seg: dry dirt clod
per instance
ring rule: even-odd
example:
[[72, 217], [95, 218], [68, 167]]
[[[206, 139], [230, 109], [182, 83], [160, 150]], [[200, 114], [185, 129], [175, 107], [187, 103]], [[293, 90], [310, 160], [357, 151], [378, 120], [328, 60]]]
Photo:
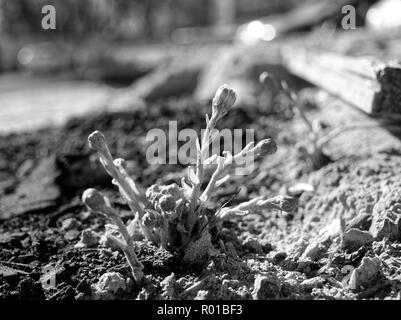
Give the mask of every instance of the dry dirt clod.
[[262, 246], [258, 240], [257, 242], [257, 239], [253, 237], [247, 237], [242, 243], [242, 247], [249, 252], [254, 253], [260, 254], [263, 253], [263, 249]]
[[302, 281], [301, 286], [304, 290], [311, 290], [314, 288], [319, 288], [323, 287], [325, 281], [322, 277], [318, 276], [313, 278], [312, 278]]
[[301, 258], [306, 259], [310, 258], [309, 259], [313, 261], [316, 261], [323, 257], [324, 255], [327, 251], [327, 247], [321, 243], [322, 242], [318, 239], [307, 246], [304, 252], [301, 257]]
[[378, 277], [381, 271], [381, 263], [379, 257], [364, 257], [361, 262], [359, 266], [354, 270], [352, 274], [349, 282], [351, 289], [358, 289], [362, 286], [366, 286], [367, 285]]
[[89, 228], [82, 231], [81, 238], [79, 242], [75, 245], [75, 248], [90, 248], [96, 246], [99, 242], [100, 239], [98, 235]]
[[254, 284], [254, 288], [252, 292], [252, 296], [254, 300], [260, 300], [273, 299], [278, 297], [281, 287], [280, 281], [276, 275], [272, 273], [267, 274], [269, 275], [264, 275], [258, 274], [255, 279]]
[[162, 287], [162, 297], [164, 297], [166, 299], [173, 299], [175, 295], [175, 289], [177, 285], [176, 279], [174, 273], [173, 273], [169, 276], [168, 276], [160, 283]]
[[380, 199], [375, 205], [373, 209], [372, 226], [371, 224], [370, 230], [375, 240], [380, 240], [387, 237], [391, 241], [400, 239], [401, 235], [401, 194], [398, 188], [390, 185], [383, 188], [383, 195]]
[[358, 249], [363, 246], [367, 245], [373, 242], [373, 237], [368, 231], [364, 231], [354, 228], [352, 228], [345, 232], [343, 236], [342, 241], [342, 246], [344, 249], [348, 249], [352, 251], [354, 251]]
[[64, 220], [63, 220], [61, 228], [63, 229], [61, 230], [67, 231], [75, 229], [78, 227], [79, 227], [80, 223], [74, 218], [68, 218]]
[[307, 247], [308, 247], [309, 243], [308, 239], [304, 238], [306, 237], [301, 237], [292, 247], [290, 251], [290, 256], [294, 258], [294, 259], [298, 259], [304, 252]]
[[100, 278], [98, 283], [92, 287], [92, 291], [94, 299], [99, 300], [108, 299], [106, 300], [115, 299], [117, 294], [121, 291], [125, 291], [127, 289], [126, 282], [124, 278], [120, 273], [114, 272], [110, 272], [103, 274]]

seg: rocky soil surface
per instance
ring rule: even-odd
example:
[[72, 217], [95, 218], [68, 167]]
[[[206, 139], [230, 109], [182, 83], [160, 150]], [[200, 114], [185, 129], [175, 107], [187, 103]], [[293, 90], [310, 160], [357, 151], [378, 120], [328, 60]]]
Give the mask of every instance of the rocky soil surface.
[[[107, 194], [125, 222], [132, 220], [133, 215], [87, 145], [87, 137], [93, 130], [101, 130], [109, 141], [112, 153], [127, 160], [129, 173], [142, 187], [177, 182], [187, 173], [182, 165], [149, 165], [146, 161], [146, 131], [155, 128], [168, 129], [168, 120], [177, 120], [179, 128], [191, 128], [199, 131], [204, 125], [204, 113], [210, 113], [206, 81], [194, 89], [191, 83], [185, 84], [194, 95], [153, 96], [149, 94], [134, 108], [107, 113], [101, 112], [70, 120], [63, 127], [3, 135], [0, 139], [0, 298], [5, 299], [401, 299], [401, 149], [399, 124], [378, 122], [315, 88], [305, 88], [306, 84], [273, 67], [278, 74], [294, 84], [304, 102], [307, 116], [320, 125], [322, 137], [328, 137], [336, 128], [347, 127], [344, 131], [330, 137], [324, 147], [325, 161], [317, 166], [300, 150], [310, 144], [307, 127], [283, 97], [273, 102], [257, 80], [259, 72], [270, 68], [266, 61], [254, 64], [245, 59], [231, 58], [227, 64], [241, 66], [242, 73], [228, 72], [245, 97], [220, 124], [220, 128], [256, 130], [255, 140], [271, 137], [277, 141], [277, 153], [257, 162], [253, 174], [234, 178], [215, 192], [211, 209], [218, 210], [224, 203], [237, 204], [260, 195], [294, 194], [299, 196], [299, 207], [291, 214], [273, 211], [236, 218], [218, 225], [212, 240], [215, 251], [202, 263], [189, 265], [182, 263], [182, 258], [142, 240], [135, 243], [139, 259], [144, 265], [145, 281], [139, 285], [135, 284], [123, 254], [109, 247], [102, 237], [108, 222], [104, 217], [88, 212], [79, 198], [86, 187], [95, 187]], [[189, 78], [206, 76], [207, 70], [186, 74]], [[163, 92], [158, 79], [157, 93]], [[134, 95], [127, 90], [126, 99]], [[245, 82], [239, 79], [246, 72]], [[137, 83], [134, 88], [145, 86]]]

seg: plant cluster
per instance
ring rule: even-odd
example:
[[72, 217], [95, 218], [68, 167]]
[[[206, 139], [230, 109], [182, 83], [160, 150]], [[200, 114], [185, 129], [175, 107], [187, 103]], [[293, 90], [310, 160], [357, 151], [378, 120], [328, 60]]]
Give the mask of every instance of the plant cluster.
[[90, 148], [97, 152], [101, 163], [112, 179], [113, 184], [117, 186], [121, 194], [126, 200], [135, 217], [127, 229], [115, 209], [112, 208], [108, 199], [94, 189], [88, 189], [83, 194], [83, 201], [91, 211], [103, 214], [110, 218], [118, 228], [120, 236], [116, 236], [106, 231], [106, 237], [117, 247], [123, 251], [132, 270], [133, 275], [136, 281], [141, 281], [143, 267], [136, 257], [132, 230], [139, 231], [144, 238], [169, 251], [178, 254], [182, 254], [184, 261], [191, 262], [201, 261], [214, 251], [211, 242], [211, 230], [222, 220], [270, 209], [292, 212], [297, 207], [297, 199], [289, 196], [278, 196], [271, 198], [261, 196], [233, 207], [223, 207], [216, 210], [208, 208], [208, 204], [215, 190], [229, 180], [235, 169], [245, 167], [249, 158], [255, 159], [272, 154], [277, 150], [276, 143], [271, 139], [265, 139], [256, 144], [252, 142], [245, 146], [240, 153], [233, 155], [228, 151], [224, 151], [221, 156], [216, 154], [208, 157], [210, 145], [218, 135], [215, 129], [220, 119], [225, 117], [236, 101], [236, 92], [227, 85], [223, 85], [217, 91], [212, 103], [212, 115], [206, 115], [206, 128], [202, 137], [196, 141], [197, 151], [196, 166], [189, 166], [187, 177], [182, 177], [180, 185], [174, 184], [165, 186], [153, 185], [143, 193], [127, 172], [124, 159], [113, 159], [103, 134], [97, 130], [88, 137]]

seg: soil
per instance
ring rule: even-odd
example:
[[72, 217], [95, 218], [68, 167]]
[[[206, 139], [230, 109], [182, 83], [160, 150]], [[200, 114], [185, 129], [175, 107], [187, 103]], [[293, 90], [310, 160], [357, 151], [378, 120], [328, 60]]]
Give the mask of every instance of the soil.
[[[277, 141], [278, 153], [257, 162], [254, 172], [247, 176], [236, 177], [215, 192], [211, 209], [216, 210], [228, 201], [233, 205], [261, 195], [271, 196], [294, 193], [299, 196], [299, 207], [292, 215], [274, 211], [248, 215], [220, 223], [213, 241], [215, 253], [201, 264], [185, 265], [180, 258], [146, 241], [136, 241], [136, 252], [144, 267], [145, 280], [140, 284], [135, 284], [123, 254], [96, 243], [91, 248], [75, 248], [83, 231], [89, 228], [99, 236], [105, 232], [106, 218], [87, 211], [79, 198], [87, 187], [95, 187], [109, 196], [113, 205], [118, 208], [125, 223], [134, 217], [87, 145], [87, 137], [93, 130], [101, 130], [107, 138], [112, 154], [127, 160], [129, 173], [142, 187], [177, 182], [187, 173], [182, 165], [150, 166], [146, 161], [146, 146], [145, 133], [154, 128], [168, 129], [169, 120], [177, 120], [179, 128], [192, 128], [199, 131], [204, 125], [204, 113], [211, 113], [209, 104], [201, 104], [187, 95], [176, 98], [150, 102], [144, 107], [129, 111], [94, 114], [71, 120], [61, 128], [51, 128], [30, 132], [0, 136], [0, 299], [96, 299], [94, 287], [106, 272], [118, 272], [125, 280], [124, 289], [111, 293], [108, 298], [131, 299], [398, 299], [401, 293], [401, 148], [396, 134], [388, 138], [386, 129], [381, 128], [373, 144], [366, 140], [354, 139], [354, 145], [346, 133], [324, 149], [327, 156], [318, 169], [310, 164], [295, 146], [308, 141], [307, 130], [301, 119], [281, 102], [273, 107], [240, 104], [221, 121], [220, 128], [255, 129], [255, 140], [271, 137]], [[335, 99], [326, 95], [325, 100], [310, 106], [306, 113], [312, 118], [326, 118], [330, 113], [326, 105], [340, 103]], [[49, 287], [43, 284], [50, 269], [56, 283]], [[318, 89], [305, 89], [311, 99], [322, 95]], [[307, 184], [309, 191], [295, 193], [300, 183]], [[355, 275], [349, 278], [355, 268]]]

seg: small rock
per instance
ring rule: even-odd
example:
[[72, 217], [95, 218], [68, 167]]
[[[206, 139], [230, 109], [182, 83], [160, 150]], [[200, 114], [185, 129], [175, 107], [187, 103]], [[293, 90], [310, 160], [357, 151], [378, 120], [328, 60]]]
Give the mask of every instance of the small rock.
[[94, 298], [97, 299], [115, 299], [118, 292], [126, 290], [126, 284], [125, 280], [121, 274], [116, 272], [109, 272], [104, 274], [100, 277], [99, 281], [96, 285], [92, 286]]
[[269, 241], [265, 240], [261, 240], [260, 244], [261, 244], [263, 252], [264, 253], [266, 254], [272, 251], [273, 249], [272, 245]]
[[318, 276], [313, 278], [312, 278], [302, 281], [301, 285], [304, 290], [311, 290], [314, 288], [319, 288], [323, 287], [325, 281], [322, 277]]
[[254, 282], [254, 288], [252, 292], [252, 296], [254, 300], [260, 300], [273, 299], [278, 297], [281, 286], [278, 278], [275, 274], [271, 273], [267, 275], [257, 275]]
[[209, 291], [205, 290], [199, 290], [195, 298], [193, 299], [196, 300], [208, 300]]
[[372, 223], [370, 229], [370, 231], [373, 236], [375, 240], [380, 240], [384, 238], [388, 238], [391, 241], [397, 240], [401, 238], [401, 194], [399, 190], [392, 190], [390, 186], [387, 186], [383, 191], [384, 196], [376, 203], [373, 209], [372, 218]]
[[287, 258], [287, 253], [285, 252], [279, 252], [275, 254], [274, 253], [273, 260], [273, 261], [275, 264], [279, 264]]
[[352, 228], [345, 232], [345, 233], [343, 237], [342, 246], [345, 249], [349, 249], [353, 251], [357, 250], [358, 249], [363, 246], [367, 245], [373, 242], [373, 237], [368, 231], [364, 231], [354, 228]]
[[68, 218], [64, 220], [63, 220], [61, 228], [63, 229], [61, 230], [67, 231], [75, 229], [79, 227], [80, 225], [80, 223], [74, 218]]
[[106, 235], [110, 235], [109, 234], [121, 239], [121, 235], [120, 234], [117, 226], [113, 224], [106, 224], [105, 227], [105, 231], [103, 235], [101, 237], [99, 241], [99, 244], [104, 247], [112, 249], [114, 251], [121, 251], [121, 248]]
[[64, 236], [65, 239], [69, 241], [72, 241], [78, 238], [80, 233], [78, 230], [69, 230]]
[[255, 253], [259, 253], [259, 254], [263, 253], [263, 249], [261, 245], [258, 240], [252, 237], [248, 237], [243, 241], [242, 245], [244, 249], [250, 252]]
[[380, 273], [381, 269], [381, 265], [379, 257], [364, 257], [361, 262], [359, 266], [354, 270], [351, 276], [349, 283], [351, 289], [358, 289], [362, 286], [368, 285], [371, 281], [375, 280]]
[[309, 241], [304, 237], [301, 237], [293, 246], [291, 250], [290, 251], [290, 256], [296, 259], [298, 259], [304, 252], [308, 246], [309, 245]]
[[168, 276], [160, 283], [162, 287], [162, 296], [167, 299], [167, 298], [172, 299], [174, 298], [176, 283], [176, 279], [174, 273], [173, 273], [169, 276]]
[[284, 297], [288, 297], [299, 292], [300, 290], [300, 286], [298, 282], [294, 279], [288, 279], [283, 281], [281, 291]]
[[90, 211], [82, 211], [79, 215], [80, 220], [82, 221], [86, 221], [92, 214], [92, 212]]
[[86, 229], [82, 231], [82, 232], [80, 241], [75, 245], [75, 248], [90, 248], [96, 246], [99, 242], [99, 236], [94, 232], [90, 229]]
[[318, 270], [319, 269], [319, 265], [318, 263], [313, 261], [308, 258], [309, 259], [299, 259], [296, 267], [296, 271], [303, 273], [307, 276], [311, 275], [313, 272]]
[[332, 222], [318, 232], [320, 237], [323, 241], [326, 239], [332, 239], [338, 235], [341, 231], [341, 220], [339, 218], [333, 219]]
[[322, 244], [321, 244], [319, 240], [316, 240], [308, 245], [303, 254], [302, 257], [304, 259], [308, 258], [312, 260], [312, 261], [316, 261], [323, 257], [327, 250], [327, 247]]
[[376, 240], [380, 240], [384, 238], [388, 238], [391, 241], [398, 239], [400, 235], [400, 231], [401, 221], [400, 217], [394, 216], [391, 212], [387, 212], [381, 216], [377, 215], [374, 216], [370, 230], [373, 236]]

